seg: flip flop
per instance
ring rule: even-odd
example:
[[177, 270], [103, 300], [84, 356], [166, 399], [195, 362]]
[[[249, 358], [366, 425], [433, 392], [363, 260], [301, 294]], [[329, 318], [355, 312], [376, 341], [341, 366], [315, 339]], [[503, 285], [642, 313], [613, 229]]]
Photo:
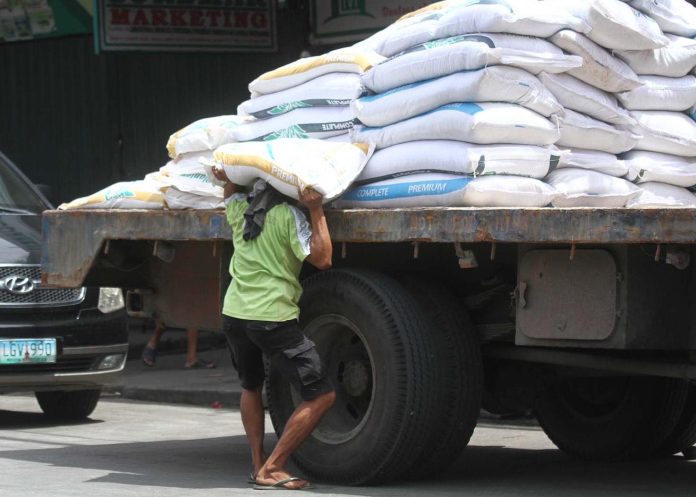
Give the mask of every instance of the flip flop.
[[258, 490], [306, 490], [314, 488], [309, 482], [305, 487], [297, 488], [287, 487], [286, 484], [295, 481], [303, 481], [303, 479], [298, 477], [292, 477], [276, 481], [274, 484], [268, 485], [257, 483], [253, 486], [253, 489]]
[[157, 353], [157, 350], [146, 345], [142, 353], [142, 359], [145, 364], [149, 367], [151, 367], [155, 365]]
[[250, 472], [248, 476], [247, 484], [256, 484], [256, 477], [254, 473], [255, 472]]
[[190, 365], [185, 365], [186, 370], [187, 369], [212, 369], [216, 367], [217, 366], [213, 363], [200, 358]]

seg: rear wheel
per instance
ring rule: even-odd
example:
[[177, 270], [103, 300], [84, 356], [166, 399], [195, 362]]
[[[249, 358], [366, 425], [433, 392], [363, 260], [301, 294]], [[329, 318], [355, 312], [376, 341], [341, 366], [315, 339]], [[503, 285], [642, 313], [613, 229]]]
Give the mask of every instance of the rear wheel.
[[[318, 273], [304, 282], [305, 288], [301, 302], [301, 324], [306, 335], [315, 342], [326, 371], [336, 390], [336, 401], [314, 432], [292, 455], [297, 466], [311, 478], [346, 484], [372, 484], [393, 479], [409, 468], [426, 443], [427, 433], [424, 428], [432, 422], [434, 394], [438, 379], [433, 368], [434, 355], [418, 305], [406, 291], [392, 279], [380, 274], [364, 271], [339, 269]], [[280, 434], [289, 416], [301, 400], [284, 379], [271, 369], [268, 385], [269, 410], [276, 432]]]
[[676, 425], [686, 399], [686, 390], [682, 382], [665, 378], [641, 377], [592, 377], [588, 378], [559, 378], [537, 398], [534, 409], [540, 424], [548, 436], [560, 449], [573, 456], [588, 459], [611, 459], [647, 456], [665, 441]]
[[100, 388], [95, 390], [63, 391], [36, 391], [35, 395], [41, 408], [46, 415], [52, 418], [67, 420], [79, 420], [87, 418], [95, 409], [100, 397], [101, 392]]
[[681, 452], [687, 452], [696, 442], [696, 387], [692, 384], [688, 384], [688, 396], [683, 410], [675, 427], [668, 437], [657, 449], [656, 454], [661, 455], [672, 455]]

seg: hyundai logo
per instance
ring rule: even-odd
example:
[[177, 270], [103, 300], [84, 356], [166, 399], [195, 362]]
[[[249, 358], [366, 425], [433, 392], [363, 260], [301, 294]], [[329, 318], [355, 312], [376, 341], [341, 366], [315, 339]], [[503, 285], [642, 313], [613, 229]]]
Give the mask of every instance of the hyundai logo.
[[0, 280], [0, 288], [16, 294], [26, 294], [32, 292], [35, 288], [35, 283], [31, 278], [15, 275], [13, 275]]

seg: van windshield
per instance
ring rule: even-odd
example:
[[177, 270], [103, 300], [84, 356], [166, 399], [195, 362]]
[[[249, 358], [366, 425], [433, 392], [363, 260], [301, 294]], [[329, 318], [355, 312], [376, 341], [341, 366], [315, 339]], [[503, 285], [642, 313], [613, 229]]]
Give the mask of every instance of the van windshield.
[[27, 214], [39, 214], [48, 207], [41, 198], [12, 165], [7, 162], [2, 154], [0, 154], [0, 214], [6, 213]]

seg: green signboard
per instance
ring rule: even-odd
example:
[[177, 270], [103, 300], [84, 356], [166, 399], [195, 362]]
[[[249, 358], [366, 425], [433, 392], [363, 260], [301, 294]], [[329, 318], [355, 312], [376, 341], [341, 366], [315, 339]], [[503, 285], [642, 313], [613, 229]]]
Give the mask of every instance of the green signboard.
[[88, 33], [92, 33], [91, 3], [87, 0], [0, 0], [0, 42], [11, 42]]

